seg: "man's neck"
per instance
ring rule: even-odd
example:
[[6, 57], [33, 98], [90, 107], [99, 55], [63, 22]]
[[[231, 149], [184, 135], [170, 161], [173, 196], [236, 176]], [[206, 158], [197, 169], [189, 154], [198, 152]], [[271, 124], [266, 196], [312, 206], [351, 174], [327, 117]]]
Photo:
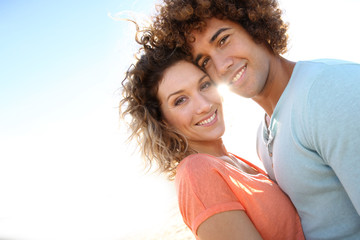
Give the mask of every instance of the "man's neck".
[[295, 66], [295, 62], [292, 62], [280, 56], [274, 56], [271, 62], [269, 74], [267, 79], [266, 84], [263, 90], [260, 94], [252, 99], [259, 104], [263, 108], [267, 114], [271, 117], [275, 108], [291, 77], [293, 70]]

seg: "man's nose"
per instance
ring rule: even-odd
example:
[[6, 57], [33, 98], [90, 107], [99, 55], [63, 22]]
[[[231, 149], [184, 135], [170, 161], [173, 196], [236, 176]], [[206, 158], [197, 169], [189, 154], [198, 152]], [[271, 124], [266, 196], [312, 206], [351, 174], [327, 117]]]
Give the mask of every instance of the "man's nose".
[[219, 55], [213, 57], [213, 59], [215, 66], [216, 76], [220, 78], [222, 78], [228, 71], [233, 64], [233, 62], [232, 58], [228, 56], [222, 55], [219, 54]]

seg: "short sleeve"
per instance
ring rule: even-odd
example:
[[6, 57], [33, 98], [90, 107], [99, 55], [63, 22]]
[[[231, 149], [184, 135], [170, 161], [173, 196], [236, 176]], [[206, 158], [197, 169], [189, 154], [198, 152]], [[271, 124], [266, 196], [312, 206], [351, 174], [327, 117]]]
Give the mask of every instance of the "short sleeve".
[[322, 158], [325, 164], [329, 165], [334, 171], [350, 198], [358, 213], [360, 213], [360, 191], [358, 181], [356, 181], [360, 175], [360, 129], [359, 125], [360, 115], [360, 66], [355, 64], [345, 64], [341, 65], [332, 66], [321, 79], [326, 79], [314, 83], [310, 92], [307, 104], [309, 114], [307, 116], [308, 122], [305, 124], [311, 128], [307, 137], [312, 147]]
[[176, 178], [176, 184], [180, 211], [183, 217], [184, 221], [196, 236], [196, 231], [200, 224], [213, 215], [222, 212], [233, 210], [244, 210], [244, 208], [232, 191], [226, 180], [224, 178], [224, 174], [226, 174], [226, 168], [213, 157], [201, 154], [197, 154], [185, 158], [179, 167]]

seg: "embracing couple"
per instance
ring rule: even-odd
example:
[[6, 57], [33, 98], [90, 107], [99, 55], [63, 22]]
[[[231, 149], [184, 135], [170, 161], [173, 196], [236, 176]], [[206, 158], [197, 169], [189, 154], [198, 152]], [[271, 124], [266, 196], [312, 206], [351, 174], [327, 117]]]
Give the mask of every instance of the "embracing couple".
[[[139, 147], [149, 164], [155, 163], [161, 171], [167, 173], [170, 179], [175, 179], [180, 209], [184, 221], [198, 239], [360, 239], [360, 64], [330, 59], [293, 62], [281, 57], [287, 46], [287, 25], [281, 20], [281, 12], [275, 0], [164, 0], [151, 26], [143, 31], [138, 41], [142, 46], [142, 54], [134, 66], [130, 68], [123, 82], [123, 98], [120, 103], [120, 111], [123, 117], [130, 115], [131, 137], [139, 142]], [[227, 151], [222, 139], [225, 129], [222, 108], [222, 99], [217, 91], [216, 84], [226, 83], [232, 91], [242, 97], [250, 98], [260, 105], [265, 111], [257, 136], [257, 150], [266, 172], [241, 157]]]

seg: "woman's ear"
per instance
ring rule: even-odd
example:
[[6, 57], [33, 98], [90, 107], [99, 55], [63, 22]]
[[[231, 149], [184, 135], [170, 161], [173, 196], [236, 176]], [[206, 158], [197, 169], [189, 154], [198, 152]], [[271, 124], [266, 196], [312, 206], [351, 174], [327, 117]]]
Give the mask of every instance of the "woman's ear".
[[161, 120], [161, 121], [164, 126], [165, 126], [167, 130], [178, 133], [177, 129], [175, 128], [169, 123], [164, 119]]
[[167, 127], [168, 129], [172, 129], [171, 125], [165, 120], [167, 119], [162, 118], [161, 121], [161, 123]]
[[162, 119], [164, 120], [161, 120], [161, 121], [165, 126], [169, 128], [170, 127], [166, 120]]

